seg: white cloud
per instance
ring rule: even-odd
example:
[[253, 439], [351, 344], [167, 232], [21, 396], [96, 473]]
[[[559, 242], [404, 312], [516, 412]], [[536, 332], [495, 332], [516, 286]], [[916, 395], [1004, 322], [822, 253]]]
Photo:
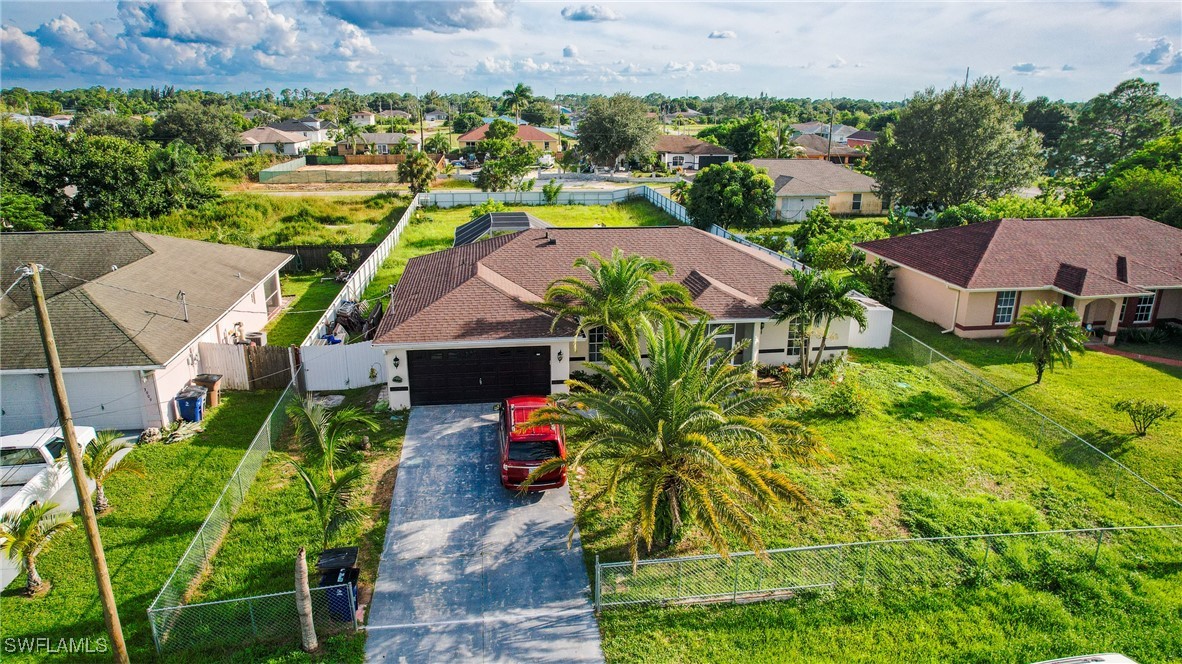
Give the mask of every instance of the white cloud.
[[734, 39], [738, 36], [736, 32], [731, 30], [714, 30], [708, 34], [708, 39]]
[[670, 61], [665, 66], [664, 71], [667, 73], [687, 73], [693, 71], [695, 65], [692, 61], [683, 63], [674, 61]]
[[382, 31], [419, 29], [441, 33], [476, 30], [507, 25], [512, 4], [507, 0], [451, 0], [444, 2], [425, 0], [381, 1], [361, 0], [328, 0], [322, 4], [325, 12], [367, 30]]
[[708, 60], [698, 66], [698, 70], [702, 72], [712, 73], [721, 72], [737, 72], [741, 71], [741, 66], [736, 63], [717, 63], [712, 60]]
[[1068, 64], [1064, 64], [1061, 69], [1062, 72], [1069, 72], [1077, 70], [1075, 69], [1077, 68], [1072, 65]]
[[566, 45], [563, 49], [562, 54], [564, 58], [573, 58], [578, 57], [579, 54], [578, 49], [575, 45]]
[[14, 26], [9, 25], [3, 27], [0, 37], [0, 52], [5, 63], [13, 63], [17, 66], [30, 69], [37, 69], [40, 65], [40, 58], [41, 46], [36, 39]]
[[827, 68], [834, 69], [838, 69], [846, 66], [847, 62], [843, 57], [837, 56], [833, 62]]
[[1029, 76], [1039, 75], [1051, 68], [1047, 66], [1041, 66], [1028, 62], [1012, 65], [1011, 71], [1018, 75]]
[[68, 15], [62, 14], [42, 25], [36, 32], [38, 39], [47, 46], [56, 47], [64, 47], [81, 51], [94, 51], [99, 49], [99, 45], [90, 36], [83, 27]]
[[337, 39], [334, 43], [334, 51], [339, 55], [346, 58], [355, 58], [363, 56], [374, 56], [380, 53], [369, 38], [362, 30], [351, 24], [342, 22]]
[[565, 7], [561, 11], [561, 16], [568, 21], [589, 22], [616, 21], [622, 19], [622, 16], [609, 7], [596, 4], [586, 4], [577, 6], [573, 5]]
[[1153, 41], [1153, 45], [1148, 51], [1136, 53], [1135, 57], [1134, 64], [1144, 66], [1157, 66], [1165, 64], [1169, 59], [1173, 51], [1173, 45], [1171, 41], [1164, 37], [1160, 37]]

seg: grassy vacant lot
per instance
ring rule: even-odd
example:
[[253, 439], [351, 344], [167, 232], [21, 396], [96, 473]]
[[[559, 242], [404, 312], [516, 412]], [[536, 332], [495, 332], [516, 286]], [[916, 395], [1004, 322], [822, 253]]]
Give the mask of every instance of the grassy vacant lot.
[[287, 197], [244, 193], [229, 195], [195, 210], [181, 210], [155, 219], [124, 219], [116, 223], [116, 228], [122, 230], [137, 230], [180, 237], [247, 246], [372, 243], [380, 242], [398, 220], [406, 205], [403, 199], [389, 195], [333, 197]]
[[[1084, 542], [1065, 547], [1044, 543], [1019, 553], [996, 551], [990, 575], [935, 589], [821, 592], [782, 602], [741, 606], [607, 610], [601, 618], [608, 661], [672, 662], [677, 661], [1029, 661], [1089, 652], [1121, 651], [1141, 661], [1168, 661], [1182, 651], [1182, 565], [1158, 562], [1178, 559], [1177, 540], [1147, 538], [1154, 557], [1142, 558], [1129, 539], [1105, 548], [1094, 570], [1087, 565], [1092, 549]], [[1097, 478], [1093, 455], [1066, 454], [1056, 446], [1040, 446], [991, 412], [975, 409], [959, 394], [891, 350], [857, 352], [844, 378], [855, 382], [864, 410], [856, 416], [836, 417], [825, 406], [836, 386], [824, 379], [797, 387], [810, 404], [791, 411], [822, 434], [829, 452], [810, 468], [783, 464], [782, 470], [806, 489], [813, 508], [763, 518], [760, 525], [768, 547], [878, 539], [1182, 521], [1179, 510], [1139, 489], [1110, 492], [1111, 482]], [[1031, 387], [1033, 371], [1015, 359], [1009, 345], [944, 337], [920, 322], [899, 315], [900, 325], [931, 340], [1070, 426], [1124, 444], [1115, 449], [1122, 461], [1177, 493], [1182, 464], [1177, 447], [1182, 423], [1174, 422], [1139, 440], [1128, 440], [1128, 425], [1109, 411], [1109, 402], [1126, 394], [1182, 402], [1182, 374], [1095, 352]], [[619, 495], [615, 507], [588, 514], [579, 525], [589, 557], [598, 553], [606, 560], [625, 558], [616, 529], [633, 500]], [[690, 536], [669, 551], [653, 552], [649, 557], [698, 553], [708, 549], [699, 537]], [[578, 498], [594, 488], [596, 472], [575, 485]]]
[[[288, 462], [290, 458], [303, 459], [289, 429], [266, 460], [212, 563], [210, 572], [191, 601], [202, 602], [289, 591], [293, 589], [293, 556], [300, 546], [306, 546], [309, 566], [314, 566], [321, 539], [304, 485]], [[371, 450], [357, 453], [341, 464], [362, 463], [368, 475], [365, 498], [372, 513], [361, 527], [339, 535], [329, 546], [359, 545], [362, 574], [359, 583], [359, 602], [368, 603], [384, 541], [398, 458], [406, 424], [405, 413], [374, 412], [372, 407], [382, 399], [380, 387], [347, 391], [344, 406], [356, 406], [372, 412], [382, 426], [379, 432], [370, 434]], [[285, 653], [292, 648], [288, 646], [255, 646], [235, 653], [239, 661], [256, 661]], [[362, 660], [346, 653], [357, 647], [352, 641], [363, 642], [363, 636], [337, 637], [342, 652], [337, 652], [329, 661]]]
[[[205, 432], [191, 439], [167, 445], [157, 443], [137, 448], [130, 454], [144, 465], [146, 477], [120, 476], [110, 479], [105, 488], [115, 510], [100, 519], [100, 531], [132, 661], [149, 661], [156, 656], [146, 610], [175, 567], [277, 398], [275, 392], [223, 393], [223, 401], [205, 420]], [[106, 636], [84, 534], [81, 527], [60, 537], [38, 560], [39, 572], [54, 586], [47, 595], [32, 600], [19, 596], [25, 582], [22, 574], [0, 596], [0, 628], [4, 637], [96, 638]], [[110, 661], [108, 653], [70, 656], [75, 661]], [[5, 652], [4, 661], [34, 661], [26, 656]]]
[[[424, 210], [413, 218], [410, 225], [365, 292], [364, 298], [377, 297], [387, 292], [389, 286], [397, 284], [408, 260], [413, 257], [449, 248], [452, 244], [456, 227], [469, 221], [472, 207]], [[676, 221], [654, 206], [641, 199], [605, 206], [588, 205], [548, 206], [511, 206], [507, 209], [525, 211], [557, 226], [572, 227], [590, 227], [600, 224], [613, 227], [677, 225]]]
[[282, 275], [281, 280], [281, 290], [284, 298], [294, 297], [285, 311], [271, 321], [265, 329], [268, 334], [268, 344], [278, 346], [297, 345], [302, 342], [316, 322], [340, 291], [343, 285], [335, 280], [322, 280], [322, 274], [308, 275]]

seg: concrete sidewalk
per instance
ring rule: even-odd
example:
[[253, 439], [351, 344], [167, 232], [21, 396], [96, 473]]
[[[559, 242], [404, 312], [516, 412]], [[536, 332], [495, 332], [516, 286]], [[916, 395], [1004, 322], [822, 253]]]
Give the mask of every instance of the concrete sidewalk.
[[521, 497], [499, 486], [497, 416], [491, 404], [418, 407], [411, 412], [392, 502], [389, 526], [369, 614], [366, 659], [370, 662], [603, 662], [603, 655], [579, 538], [568, 549], [567, 537], [573, 524], [573, 508], [567, 488]]

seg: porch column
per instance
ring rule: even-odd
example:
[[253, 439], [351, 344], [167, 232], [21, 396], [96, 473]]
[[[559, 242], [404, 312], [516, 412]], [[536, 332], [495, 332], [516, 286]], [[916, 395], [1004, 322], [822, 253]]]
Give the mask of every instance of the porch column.
[[1109, 298], [1113, 305], [1111, 320], [1105, 326], [1105, 331], [1101, 341], [1106, 345], [1114, 345], [1119, 327], [1123, 321], [1120, 320], [1121, 306], [1123, 298]]

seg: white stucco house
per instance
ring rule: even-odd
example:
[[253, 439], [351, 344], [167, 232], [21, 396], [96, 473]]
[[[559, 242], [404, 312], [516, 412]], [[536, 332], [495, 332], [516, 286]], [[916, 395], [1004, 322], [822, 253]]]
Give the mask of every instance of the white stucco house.
[[270, 127], [256, 127], [239, 134], [239, 143], [245, 153], [270, 153], [290, 155], [299, 155], [306, 151], [311, 146], [311, 141], [298, 133], [281, 131]]
[[710, 165], [732, 162], [735, 158], [735, 153], [724, 147], [703, 141], [689, 136], [671, 135], [662, 135], [657, 139], [654, 149], [657, 153], [660, 160], [669, 168], [683, 168], [691, 170], [697, 170]]
[[371, 126], [376, 124], [376, 115], [372, 112], [367, 110], [363, 110], [351, 114], [350, 119], [352, 124], [360, 126]]
[[[713, 323], [725, 328], [718, 341], [728, 346], [747, 342], [739, 360], [771, 364], [799, 362], [801, 341], [792, 337], [790, 324], [774, 321], [772, 312], [762, 307], [771, 286], [788, 280], [787, 265], [773, 256], [694, 228], [686, 226], [622, 228], [536, 228], [498, 236], [411, 259], [392, 297], [392, 305], [377, 331], [373, 345], [384, 352], [388, 400], [393, 408], [430, 404], [496, 401], [512, 395], [565, 392], [567, 378], [598, 358], [605, 338], [597, 329], [576, 337], [573, 324], [553, 325], [553, 317], [536, 306], [553, 280], [579, 274], [573, 261], [595, 252], [608, 257], [617, 246], [622, 252], [667, 260], [676, 273], [657, 277], [682, 283], [690, 292], [697, 307], [708, 313]], [[852, 347], [884, 347], [889, 343], [892, 310], [872, 300], [861, 298], [870, 322], [864, 331], [850, 320], [835, 322], [824, 355], [829, 359]]]
[[[4, 233], [0, 238], [0, 283], [7, 290], [17, 278], [16, 268], [31, 261], [43, 265], [42, 279], [75, 424], [102, 429], [132, 430], [160, 426], [175, 419], [173, 397], [200, 372], [198, 342], [233, 343], [248, 333], [261, 330], [280, 305], [279, 269], [293, 257], [285, 254], [137, 232], [97, 232]], [[28, 285], [20, 284], [0, 304], [0, 433], [7, 434], [51, 426], [57, 418]]]

